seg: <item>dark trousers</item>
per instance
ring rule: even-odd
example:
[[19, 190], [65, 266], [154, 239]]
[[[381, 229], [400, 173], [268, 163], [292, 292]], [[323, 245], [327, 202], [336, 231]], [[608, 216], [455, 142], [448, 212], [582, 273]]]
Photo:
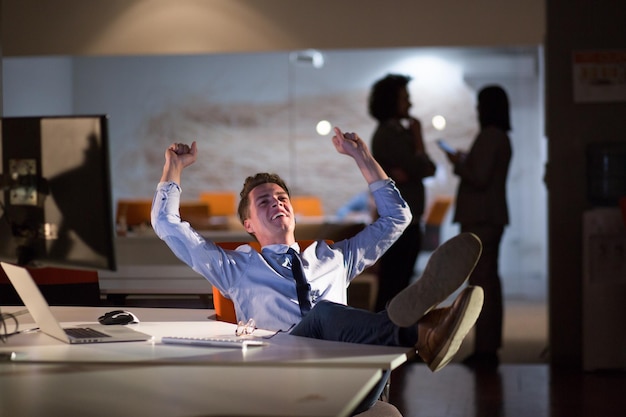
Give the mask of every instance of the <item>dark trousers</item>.
[[290, 333], [292, 335], [326, 340], [387, 346], [414, 346], [417, 341], [417, 335], [416, 326], [405, 328], [400, 327], [391, 322], [385, 310], [375, 313], [369, 311], [327, 301], [321, 301], [296, 325]]
[[408, 226], [404, 232], [399, 238], [378, 261], [378, 293], [376, 302], [375, 311], [380, 311], [384, 309], [389, 301], [410, 283], [414, 273], [415, 265], [421, 246], [422, 234], [420, 225], [415, 223]]
[[496, 353], [502, 344], [503, 308], [501, 281], [499, 274], [499, 254], [500, 244], [504, 230], [504, 225], [490, 225], [486, 224], [472, 225], [461, 224], [461, 232], [471, 232], [478, 236], [482, 243], [482, 254], [476, 266], [469, 279], [470, 284], [482, 287], [484, 291], [484, 305], [475, 326], [475, 353]]

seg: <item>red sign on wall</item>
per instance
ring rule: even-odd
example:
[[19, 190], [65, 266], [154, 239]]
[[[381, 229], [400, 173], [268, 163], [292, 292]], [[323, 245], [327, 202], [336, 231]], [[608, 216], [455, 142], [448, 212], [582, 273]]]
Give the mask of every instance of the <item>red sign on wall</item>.
[[573, 53], [573, 72], [574, 102], [607, 102], [626, 101], [626, 50], [616, 50], [614, 51], [578, 51]]

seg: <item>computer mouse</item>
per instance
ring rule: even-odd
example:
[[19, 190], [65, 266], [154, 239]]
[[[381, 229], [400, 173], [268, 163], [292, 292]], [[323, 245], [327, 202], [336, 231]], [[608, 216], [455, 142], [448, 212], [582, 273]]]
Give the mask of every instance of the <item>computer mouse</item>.
[[99, 323], [106, 325], [122, 325], [139, 323], [139, 319], [132, 313], [127, 311], [121, 310], [116, 310], [114, 311], [108, 312], [98, 318]]

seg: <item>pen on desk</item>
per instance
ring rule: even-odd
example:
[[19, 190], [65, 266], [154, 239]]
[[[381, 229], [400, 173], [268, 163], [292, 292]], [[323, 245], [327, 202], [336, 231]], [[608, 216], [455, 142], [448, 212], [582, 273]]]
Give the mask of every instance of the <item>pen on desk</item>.
[[34, 327], [36, 328], [31, 328], [17, 331], [16, 333], [21, 334], [27, 333], [31, 333], [39, 331], [41, 329], [38, 327]]

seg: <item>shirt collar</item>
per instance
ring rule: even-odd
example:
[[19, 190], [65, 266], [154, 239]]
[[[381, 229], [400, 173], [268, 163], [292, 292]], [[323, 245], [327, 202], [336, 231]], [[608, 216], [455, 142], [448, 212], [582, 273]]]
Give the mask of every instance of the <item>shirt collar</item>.
[[287, 251], [290, 247], [294, 249], [297, 253], [300, 253], [300, 247], [299, 245], [296, 241], [295, 243], [291, 245], [281, 244], [273, 244], [265, 246], [262, 248], [262, 252], [266, 250], [275, 253], [282, 254], [287, 252]]

